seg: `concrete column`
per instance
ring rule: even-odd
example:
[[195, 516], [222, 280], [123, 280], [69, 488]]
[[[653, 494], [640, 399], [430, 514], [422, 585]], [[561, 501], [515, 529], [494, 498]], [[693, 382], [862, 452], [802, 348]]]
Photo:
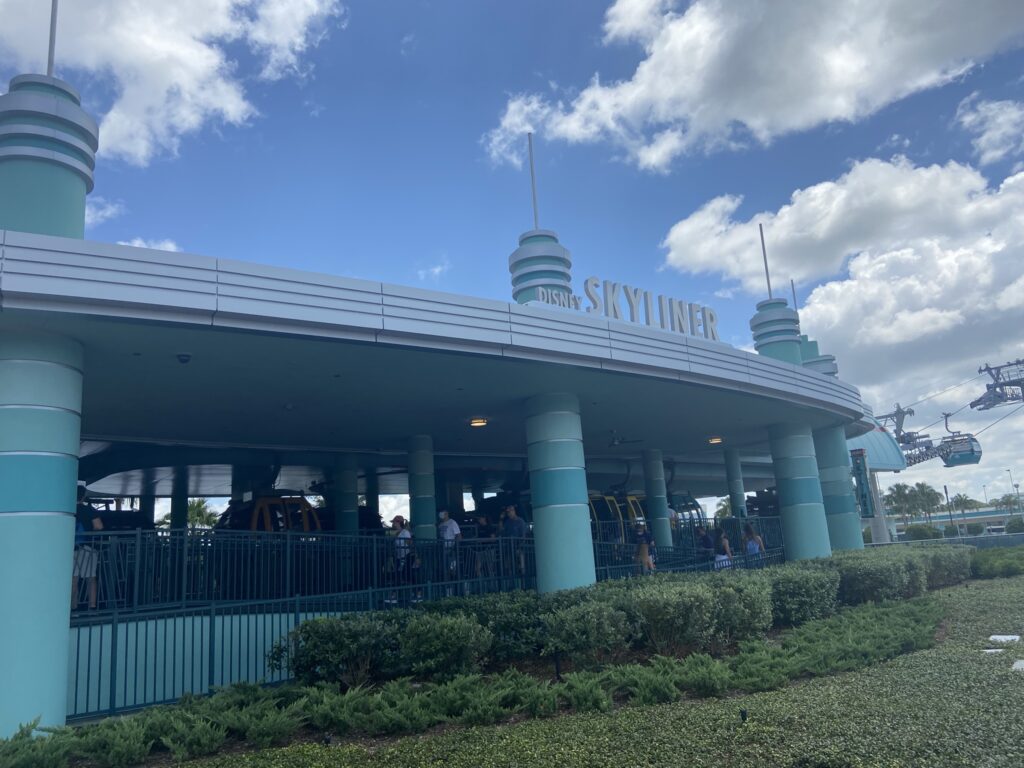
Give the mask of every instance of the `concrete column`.
[[335, 520], [335, 530], [340, 533], [356, 535], [359, 529], [358, 488], [358, 473], [355, 457], [350, 454], [344, 454], [336, 460], [333, 472], [332, 494], [331, 499]]
[[435, 496], [434, 462], [432, 438], [428, 435], [417, 435], [409, 439], [408, 479], [410, 502], [410, 514], [413, 537], [420, 540], [437, 539], [436, 521], [437, 512]]
[[813, 439], [822, 492], [830, 543], [832, 550], [853, 549], [862, 549], [864, 545], [860, 519], [852, 484], [852, 467], [844, 427], [834, 426], [814, 431]]
[[812, 433], [808, 425], [796, 423], [774, 425], [769, 430], [770, 445], [775, 473], [786, 556], [787, 561], [830, 556], [831, 550]]
[[532, 501], [538, 590], [542, 593], [588, 585], [596, 581], [578, 397], [567, 393], [554, 393], [535, 396], [527, 401], [525, 426]]
[[170, 519], [170, 529], [185, 529], [188, 525], [189, 476], [187, 467], [175, 467], [172, 488]]
[[42, 726], [64, 725], [67, 695], [69, 626], [83, 370], [83, 351], [77, 341], [35, 332], [5, 329], [0, 336], [0, 617], [0, 737], [9, 737], [20, 725], [38, 717]]
[[156, 497], [151, 493], [140, 495], [139, 516], [139, 527], [144, 528], [151, 528], [155, 523], [155, 507]]
[[747, 512], [741, 462], [737, 449], [727, 448], [724, 452], [727, 486], [733, 516], [741, 519], [747, 517]]
[[669, 518], [667, 493], [665, 479], [662, 451], [655, 449], [648, 449], [643, 451], [643, 466], [645, 485], [647, 523], [650, 528], [658, 547], [673, 547], [671, 525]]

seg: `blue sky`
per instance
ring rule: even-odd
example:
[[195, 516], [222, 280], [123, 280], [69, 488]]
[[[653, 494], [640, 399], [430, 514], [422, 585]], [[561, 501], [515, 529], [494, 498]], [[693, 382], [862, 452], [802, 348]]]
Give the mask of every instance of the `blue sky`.
[[[65, 4], [58, 39], [58, 74], [82, 89], [85, 105], [103, 121], [90, 239], [154, 243], [194, 252], [509, 300], [507, 257], [531, 222], [528, 170], [518, 164], [527, 126], [537, 132], [540, 225], [556, 230], [574, 256], [576, 282], [592, 273], [716, 307], [724, 341], [749, 345], [747, 322], [761, 293], [757, 222], [764, 223], [777, 287], [796, 277], [806, 329], [839, 357], [841, 371], [883, 409], [970, 377], [979, 363], [1024, 355], [1018, 329], [1024, 308], [1024, 173], [1024, 6], [999, 0], [966, 4], [947, 0], [920, 14], [899, 2], [849, 3], [831, 10], [790, 3], [647, 0], [536, 2], [405, 2], [373, 0], [183, 0], [169, 10], [157, 2]], [[0, 0], [0, 77], [39, 67], [45, 54], [45, 11], [27, 0]], [[1012, 431], [995, 460], [1005, 467], [1024, 447]], [[935, 408], [957, 407], [976, 393], [968, 387], [935, 400]], [[971, 493], [985, 481], [979, 471], [956, 476]], [[928, 469], [916, 480], [951, 477]]]

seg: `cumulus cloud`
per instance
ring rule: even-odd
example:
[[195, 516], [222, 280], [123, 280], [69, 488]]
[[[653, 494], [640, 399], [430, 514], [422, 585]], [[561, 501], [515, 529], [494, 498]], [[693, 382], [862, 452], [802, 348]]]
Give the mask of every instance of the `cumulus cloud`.
[[519, 137], [528, 125], [549, 138], [576, 143], [609, 141], [641, 168], [662, 171], [681, 153], [735, 146], [753, 141], [764, 144], [775, 137], [827, 123], [856, 121], [910, 94], [947, 83], [999, 51], [1020, 43], [1024, 28], [1024, 6], [1014, 0], [989, 0], [980, 8], [952, 0], [921, 4], [889, 0], [851, 0], [841, 3], [775, 3], [768, 0], [696, 0], [683, 9], [681, 0], [616, 0], [605, 14], [605, 43], [630, 41], [642, 45], [644, 57], [630, 78], [605, 84], [598, 75], [570, 101], [551, 101], [537, 94], [516, 94], [509, 99], [498, 126], [483, 137], [485, 146], [494, 162], [522, 163]]
[[451, 265], [447, 256], [444, 256], [438, 263], [422, 269], [417, 270], [418, 278], [422, 281], [431, 281], [435, 282], [450, 269]]
[[[259, 78], [270, 80], [305, 73], [301, 57], [322, 40], [330, 26], [344, 25], [344, 12], [339, 0], [191, 0], [128, 2], [117, 0], [97, 0], [87, 3], [64, 3], [60, 10], [57, 49], [57, 72], [84, 86], [93, 82], [109, 87], [114, 96], [101, 118], [101, 152], [143, 166], [158, 154], [177, 152], [181, 138], [211, 123], [241, 125], [258, 113], [245, 94], [244, 74], [228, 55], [228, 46], [244, 46], [256, 58]], [[28, 0], [0, 0], [0, 60], [22, 71], [43, 71], [49, 4]]]
[[126, 241], [118, 241], [118, 244], [141, 248], [145, 248], [175, 252], [179, 252], [183, 250], [175, 241], [168, 239], [154, 239], [148, 240], [140, 237], [136, 237]]
[[[1024, 224], [1024, 172], [991, 187], [976, 169], [957, 163], [919, 167], [900, 157], [889, 161], [871, 159], [857, 163], [843, 176], [795, 191], [786, 206], [738, 219], [739, 197], [717, 197], [675, 226], [665, 241], [668, 265], [681, 270], [720, 274], [753, 294], [763, 292], [757, 222], [764, 222], [773, 272], [781, 283], [791, 275], [815, 285], [800, 312], [803, 331], [819, 341], [823, 351], [836, 355], [842, 378], [861, 387], [865, 400], [881, 413], [898, 401], [906, 405], [973, 376], [983, 362], [997, 363], [1024, 357]], [[939, 461], [927, 462], [889, 481], [923, 481], [980, 496], [981, 483], [995, 483], [1024, 451], [1024, 412], [1008, 419], [981, 435], [985, 457], [978, 467], [945, 470]], [[985, 390], [982, 378], [918, 405], [908, 428], [919, 429], [938, 420], [928, 431], [936, 438], [942, 437], [941, 412], [956, 412], [951, 425], [965, 431], [979, 431], [1008, 411], [975, 412], [963, 406]]]
[[99, 225], [107, 221], [121, 216], [126, 211], [124, 204], [119, 201], [109, 201], [100, 196], [93, 195], [86, 200], [85, 224], [88, 229]]
[[981, 164], [985, 166], [1007, 158], [1024, 154], [1024, 103], [1010, 100], [993, 101], [981, 100], [976, 92], [959, 104], [956, 117], [959, 125], [973, 136], [972, 140], [973, 148]]

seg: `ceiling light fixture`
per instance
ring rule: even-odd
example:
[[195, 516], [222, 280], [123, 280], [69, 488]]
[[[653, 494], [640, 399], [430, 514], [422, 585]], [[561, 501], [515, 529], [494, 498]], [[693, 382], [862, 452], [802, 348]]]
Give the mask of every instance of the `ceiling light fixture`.
[[471, 427], [477, 428], [487, 426], [488, 422], [486, 418], [478, 417], [474, 417], [476, 418], [471, 418], [469, 423]]
[[714, 445], [723, 444], [723, 438], [719, 436], [713, 436], [708, 438], [708, 444]]

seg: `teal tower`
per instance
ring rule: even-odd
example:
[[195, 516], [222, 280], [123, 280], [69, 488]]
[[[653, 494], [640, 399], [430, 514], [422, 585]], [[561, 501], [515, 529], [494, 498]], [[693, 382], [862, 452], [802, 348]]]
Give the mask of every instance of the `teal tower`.
[[[572, 295], [571, 259], [570, 252], [560, 244], [556, 233], [550, 230], [534, 229], [521, 234], [518, 247], [509, 258], [509, 270], [512, 277], [513, 299], [520, 304], [542, 299], [544, 292], [567, 297]], [[548, 303], [558, 303], [554, 300]]]
[[[775, 424], [768, 430], [787, 559], [793, 560], [830, 556], [831, 548], [813, 435], [809, 424], [797, 422]], [[771, 298], [758, 303], [757, 312], [750, 322], [756, 349], [759, 354], [799, 366], [803, 364], [798, 312], [789, 308], [785, 299]]]
[[[39, 718], [41, 726], [63, 726], [66, 712], [69, 626], [84, 363], [84, 349], [75, 339], [50, 334], [12, 317], [0, 326], [0, 614], [4, 619], [0, 637], [0, 737], [10, 736], [20, 724]], [[79, 238], [84, 236], [86, 195], [92, 190], [98, 135], [97, 123], [81, 108], [79, 95], [70, 85], [50, 76], [20, 75], [11, 81], [8, 93], [0, 97], [0, 244], [6, 230]]]
[[93, 174], [98, 143], [97, 123], [82, 109], [78, 92], [62, 80], [42, 75], [21, 75], [11, 79], [8, 93], [0, 97], [0, 229], [82, 238], [84, 233], [86, 195], [93, 189]]

